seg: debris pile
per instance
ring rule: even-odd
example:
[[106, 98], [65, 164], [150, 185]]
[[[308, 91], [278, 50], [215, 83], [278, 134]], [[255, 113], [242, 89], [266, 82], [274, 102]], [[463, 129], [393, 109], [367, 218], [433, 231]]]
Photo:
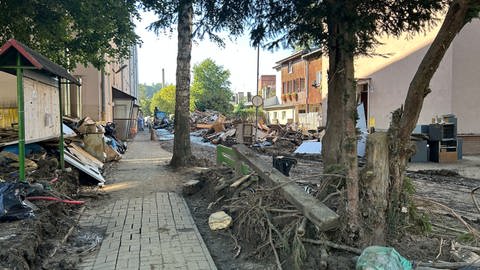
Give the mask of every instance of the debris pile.
[[259, 121], [257, 126], [253, 123], [227, 118], [219, 112], [208, 110], [204, 112], [196, 111], [191, 113], [190, 118], [191, 126], [193, 131], [192, 135], [202, 137], [202, 141], [211, 143], [217, 145], [231, 146], [237, 144], [242, 144], [253, 145], [265, 152], [277, 154], [280, 153], [292, 153], [304, 140], [320, 140], [322, 134], [316, 131], [315, 132], [298, 130], [294, 124], [280, 125], [276, 124], [268, 125], [264, 124], [263, 120]]

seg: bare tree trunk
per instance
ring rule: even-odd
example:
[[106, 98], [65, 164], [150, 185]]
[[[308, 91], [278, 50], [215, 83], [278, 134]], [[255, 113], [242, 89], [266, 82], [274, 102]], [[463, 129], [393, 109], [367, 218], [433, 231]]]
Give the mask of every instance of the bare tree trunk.
[[178, 22], [178, 50], [177, 59], [176, 82], [176, 96], [174, 130], [175, 130], [174, 139], [173, 156], [170, 164], [174, 167], [182, 167], [187, 165], [191, 160], [190, 129], [189, 117], [190, 91], [190, 67], [192, 44], [192, 25], [193, 9], [191, 0], [179, 1]]
[[[345, 212], [346, 210], [345, 221], [346, 229], [351, 233], [357, 234], [360, 228], [358, 206], [359, 200], [358, 177], [357, 145], [356, 122], [356, 90], [354, 78], [354, 52], [353, 47], [354, 36], [348, 33], [348, 24], [340, 20], [341, 16], [334, 15], [327, 18], [328, 29], [330, 37], [329, 44], [329, 67], [328, 90], [327, 124], [326, 131], [322, 144], [322, 156], [326, 170], [334, 168], [342, 169], [346, 176], [346, 184], [347, 194]], [[347, 9], [348, 2], [341, 2]], [[353, 234], [351, 238], [356, 238]]]
[[443, 23], [437, 35], [423, 59], [410, 84], [404, 104], [404, 109], [401, 108], [394, 112], [389, 130], [390, 182], [388, 203], [389, 201], [389, 224], [391, 230], [395, 228], [399, 219], [399, 215], [402, 205], [405, 201], [405, 195], [403, 191], [406, 163], [413, 152], [410, 140], [410, 136], [418, 120], [423, 104], [424, 99], [430, 91], [429, 86], [431, 80], [446, 52], [456, 35], [471, 18], [470, 16], [479, 16], [473, 13], [473, 7], [480, 8], [480, 0], [456, 0], [451, 3]]
[[368, 136], [366, 150], [366, 164], [361, 173], [359, 182], [360, 186], [360, 205], [362, 221], [365, 226], [361, 241], [361, 246], [380, 245], [385, 245], [386, 239], [386, 230], [387, 194], [389, 179], [388, 144], [388, 138], [386, 132], [376, 132]]

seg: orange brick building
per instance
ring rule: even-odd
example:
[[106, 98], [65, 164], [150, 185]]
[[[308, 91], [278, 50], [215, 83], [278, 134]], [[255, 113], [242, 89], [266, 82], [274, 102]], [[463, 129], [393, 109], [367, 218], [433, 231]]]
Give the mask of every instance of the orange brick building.
[[259, 86], [259, 95], [263, 97], [265, 99], [273, 97], [276, 95], [276, 75], [261, 75], [258, 82]]
[[317, 50], [311, 51], [303, 50], [277, 62], [277, 66], [275, 68], [281, 72], [281, 99], [283, 104], [294, 104], [299, 113], [317, 112], [321, 112], [321, 100], [322, 102], [321, 88], [322, 66], [321, 51]]
[[299, 124], [302, 128], [309, 129], [315, 129], [322, 125], [322, 94], [321, 90], [322, 70], [322, 64], [321, 49], [315, 50], [302, 50], [295, 53], [288, 57], [281, 60], [276, 63], [275, 69], [280, 72], [281, 76], [281, 103], [287, 105], [294, 105], [295, 111], [293, 122]]

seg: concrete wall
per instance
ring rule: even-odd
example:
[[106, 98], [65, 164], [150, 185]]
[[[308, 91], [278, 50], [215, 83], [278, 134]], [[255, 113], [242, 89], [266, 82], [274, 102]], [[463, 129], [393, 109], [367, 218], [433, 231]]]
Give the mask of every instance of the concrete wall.
[[101, 86], [101, 72], [95, 68], [91, 64], [86, 67], [79, 65], [73, 72], [74, 76], [79, 76], [82, 80], [82, 118], [88, 116], [97, 121], [102, 120], [102, 115], [101, 111], [102, 103], [100, 92]]
[[[397, 61], [371, 74], [369, 74], [365, 77], [371, 78], [371, 82], [369, 94], [369, 105], [367, 119], [375, 118], [375, 127], [378, 129], [388, 129], [391, 118], [391, 113], [402, 105], [405, 99], [409, 84], [413, 77], [415, 72], [428, 48], [424, 47]], [[432, 80], [430, 86], [432, 93], [426, 97], [423, 108], [418, 121], [419, 124], [426, 124], [431, 123], [432, 117], [438, 116], [452, 112], [451, 104], [452, 66], [452, 50], [448, 50]]]
[[[271, 109], [265, 110], [268, 114], [269, 119], [272, 124], [276, 123], [275, 119], [278, 120], [278, 124], [282, 124], [283, 125], [287, 124], [289, 119], [295, 121], [295, 109], [293, 108], [279, 108], [277, 109]], [[276, 116], [275, 118], [275, 114], [276, 112]]]
[[[457, 36], [443, 59], [431, 82], [430, 87], [432, 91], [425, 100], [418, 124], [426, 124], [431, 123], [433, 117], [445, 114], [453, 113], [457, 115], [459, 125], [458, 133], [480, 133], [480, 126], [476, 120], [480, 112], [477, 105], [480, 100], [480, 90], [477, 82], [480, 77], [480, 70], [477, 66], [480, 61], [480, 20], [474, 20]], [[371, 78], [369, 95], [370, 101], [368, 118], [374, 117], [376, 129], [388, 129], [391, 117], [391, 112], [400, 107], [404, 101], [410, 82], [423, 57], [439, 29], [440, 24], [427, 33], [411, 36], [404, 35], [399, 38], [384, 37], [380, 40], [386, 45], [379, 46], [375, 52], [389, 57], [361, 57], [355, 60], [356, 78]]]

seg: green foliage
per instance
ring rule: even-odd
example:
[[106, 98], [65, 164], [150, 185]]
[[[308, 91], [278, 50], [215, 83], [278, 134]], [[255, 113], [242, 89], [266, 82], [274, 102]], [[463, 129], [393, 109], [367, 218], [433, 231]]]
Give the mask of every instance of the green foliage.
[[152, 101], [154, 94], [158, 92], [162, 88], [162, 84], [160, 83], [154, 83], [150, 85], [144, 84], [139, 84], [139, 102], [142, 109], [145, 115], [152, 115], [154, 110], [150, 110], [150, 105]]
[[[357, 0], [345, 1], [288, 0], [284, 1], [252, 0], [238, 0], [235, 4], [224, 8], [225, 12], [235, 12], [238, 6], [250, 5], [251, 9], [239, 9], [246, 11], [245, 15], [249, 18], [248, 23], [251, 30], [251, 39], [254, 45], [268, 42], [267, 47], [274, 48], [281, 45], [300, 48], [321, 47], [328, 51], [334, 46], [340, 46], [344, 50], [353, 52], [357, 54], [369, 54], [374, 46], [379, 43], [377, 38], [384, 34], [397, 36], [405, 32], [417, 32], [421, 31], [434, 21], [436, 14], [445, 8], [449, 1], [443, 0], [426, 0], [422, 1], [400, 0], [385, 0], [373, 1]], [[331, 27], [340, 22], [344, 27], [338, 33]], [[347, 34], [354, 37], [352, 43], [343, 38]]]
[[194, 80], [191, 89], [191, 95], [194, 96], [196, 108], [203, 111], [207, 109], [215, 110], [225, 114], [231, 113], [233, 106], [230, 104], [233, 94], [230, 90], [230, 80], [229, 82], [230, 72], [217, 64], [212, 59], [209, 58], [194, 66], [193, 69]]
[[[240, 119], [244, 121], [255, 121], [256, 113], [256, 111], [255, 107], [246, 107], [243, 101], [239, 101], [241, 102], [235, 106], [233, 112], [233, 116]], [[265, 119], [265, 113], [260, 107], [258, 110], [258, 119]]]
[[[175, 112], [176, 88], [174, 85], [170, 85], [163, 88], [159, 91], [154, 94], [152, 98], [149, 106], [150, 112], [153, 112], [155, 107], [159, 107], [157, 108], [161, 111], [164, 111], [168, 113], [172, 114]], [[190, 111], [193, 111], [195, 108], [195, 103], [193, 98], [191, 96], [190, 103]]]
[[162, 89], [162, 83], [153, 83], [150, 85], [143, 83], [144, 84], [139, 84], [139, 90], [140, 96], [144, 96], [147, 98], [152, 98], [154, 94]]
[[476, 238], [472, 233], [468, 232], [469, 233], [464, 233], [458, 236], [456, 240], [461, 243], [468, 244], [474, 243], [476, 240]]
[[0, 18], [0, 44], [4, 43], [11, 38], [15, 38], [33, 49], [38, 51], [53, 61], [67, 68], [72, 68], [79, 64], [86, 64], [90, 63], [99, 68], [104, 66], [107, 58], [116, 58], [129, 56], [131, 46], [138, 44], [138, 37], [135, 33], [132, 17], [138, 17], [135, 0], [64, 0], [60, 1], [52, 0], [1, 0], [0, 7], [2, 14]]

